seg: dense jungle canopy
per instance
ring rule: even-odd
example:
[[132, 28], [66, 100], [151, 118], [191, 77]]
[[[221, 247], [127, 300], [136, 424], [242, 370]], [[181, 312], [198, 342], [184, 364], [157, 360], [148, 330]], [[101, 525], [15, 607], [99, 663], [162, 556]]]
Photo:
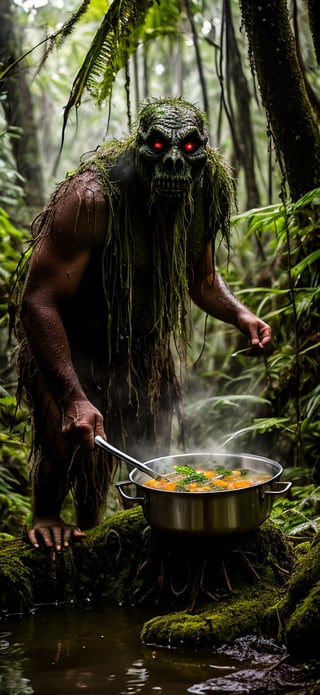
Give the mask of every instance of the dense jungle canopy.
[[29, 431], [28, 414], [19, 410], [12, 427], [15, 405], [14, 335], [8, 343], [11, 307], [9, 298], [15, 281], [15, 268], [28, 239], [30, 222], [58, 181], [76, 167], [82, 155], [93, 150], [106, 139], [122, 138], [128, 134], [140, 102], [151, 96], [181, 96], [200, 106], [208, 115], [211, 145], [218, 148], [232, 165], [238, 193], [238, 210], [234, 214], [230, 257], [222, 247], [217, 249], [217, 267], [233, 291], [255, 312], [273, 325], [273, 348], [264, 360], [246, 357], [246, 344], [233, 328], [208, 318], [204, 337], [204, 320], [195, 307], [193, 336], [189, 354], [190, 374], [183, 391], [188, 422], [188, 448], [227, 446], [232, 451], [246, 450], [272, 457], [284, 466], [285, 476], [295, 481], [293, 500], [275, 505], [278, 520], [290, 532], [313, 534], [318, 531], [320, 466], [319, 283], [320, 137], [319, 10], [316, 0], [219, 0], [151, 0], [112, 2], [101, 0], [0, 0], [0, 121], [0, 262], [0, 408], [1, 430], [0, 508], [2, 533], [19, 534], [29, 511], [29, 488], [27, 470]]

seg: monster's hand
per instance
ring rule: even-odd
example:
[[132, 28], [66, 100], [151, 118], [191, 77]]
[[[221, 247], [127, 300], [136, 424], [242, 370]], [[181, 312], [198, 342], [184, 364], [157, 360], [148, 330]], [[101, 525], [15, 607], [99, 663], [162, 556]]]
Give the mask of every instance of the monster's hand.
[[63, 434], [70, 436], [76, 441], [83, 444], [87, 448], [91, 450], [95, 449], [95, 443], [94, 439], [97, 434], [105, 439], [107, 438], [104, 429], [103, 417], [101, 413], [90, 401], [85, 398], [79, 398], [71, 401], [64, 409], [64, 418], [62, 430]]

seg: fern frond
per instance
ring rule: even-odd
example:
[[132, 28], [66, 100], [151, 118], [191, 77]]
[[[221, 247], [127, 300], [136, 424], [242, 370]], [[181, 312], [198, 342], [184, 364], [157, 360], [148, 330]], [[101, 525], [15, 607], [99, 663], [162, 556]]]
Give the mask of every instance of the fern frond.
[[74, 80], [64, 112], [61, 149], [63, 145], [65, 131], [70, 111], [74, 107], [79, 108], [85, 87], [95, 96], [99, 104], [111, 94], [113, 85], [117, 72], [126, 65], [129, 56], [135, 50], [147, 11], [152, 5], [154, 0], [114, 0], [104, 17], [97, 31], [87, 54]]
[[65, 41], [71, 34], [75, 26], [80, 19], [86, 12], [90, 4], [91, 0], [83, 0], [79, 8], [74, 12], [69, 20], [56, 32], [48, 37], [46, 41], [47, 45], [42, 58], [37, 68], [36, 74], [38, 74], [49, 56], [54, 48], [58, 48], [62, 46]]
[[67, 114], [72, 106], [80, 104], [82, 95], [85, 87], [95, 96], [100, 104], [106, 97], [110, 95], [116, 74], [126, 63], [129, 56], [135, 51], [139, 38], [139, 33], [143, 25], [147, 11], [153, 5], [153, 0], [121, 0], [115, 0], [103, 18], [81, 67], [74, 81], [66, 109]]
[[35, 76], [39, 73], [44, 64], [54, 48], [62, 46], [65, 40], [71, 33], [76, 24], [87, 10], [90, 4], [91, 0], [83, 0], [82, 4], [66, 23], [56, 32], [46, 37], [20, 56], [15, 60], [4, 68], [0, 73], [0, 80], [4, 79], [16, 67], [35, 50], [42, 45], [46, 46], [44, 53], [36, 71]]

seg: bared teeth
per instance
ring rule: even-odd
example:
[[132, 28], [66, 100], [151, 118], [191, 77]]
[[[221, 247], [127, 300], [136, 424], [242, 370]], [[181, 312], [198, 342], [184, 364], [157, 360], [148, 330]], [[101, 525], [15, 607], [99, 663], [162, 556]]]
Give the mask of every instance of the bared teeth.
[[178, 181], [163, 179], [158, 179], [157, 182], [158, 187], [159, 187], [166, 190], [185, 190], [189, 187], [188, 186], [187, 182], [183, 181]]

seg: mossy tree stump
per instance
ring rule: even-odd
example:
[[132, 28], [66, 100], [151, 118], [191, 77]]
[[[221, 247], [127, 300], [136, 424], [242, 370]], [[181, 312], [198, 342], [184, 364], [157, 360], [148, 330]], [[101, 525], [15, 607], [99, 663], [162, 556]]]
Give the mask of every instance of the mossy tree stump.
[[106, 601], [155, 607], [155, 615], [143, 625], [141, 637], [146, 644], [210, 646], [228, 643], [241, 636], [260, 633], [286, 641], [292, 653], [318, 657], [314, 634], [320, 627], [320, 543], [306, 544], [296, 550], [276, 525], [268, 521], [256, 530], [240, 535], [196, 538], [171, 534], [158, 534], [147, 525], [140, 506], [130, 510], [117, 513], [88, 533], [87, 538], [59, 554], [33, 549], [25, 540], [3, 541], [0, 547], [0, 607], [3, 612], [26, 611], [38, 603], [73, 600], [81, 601], [89, 597], [93, 602]]

